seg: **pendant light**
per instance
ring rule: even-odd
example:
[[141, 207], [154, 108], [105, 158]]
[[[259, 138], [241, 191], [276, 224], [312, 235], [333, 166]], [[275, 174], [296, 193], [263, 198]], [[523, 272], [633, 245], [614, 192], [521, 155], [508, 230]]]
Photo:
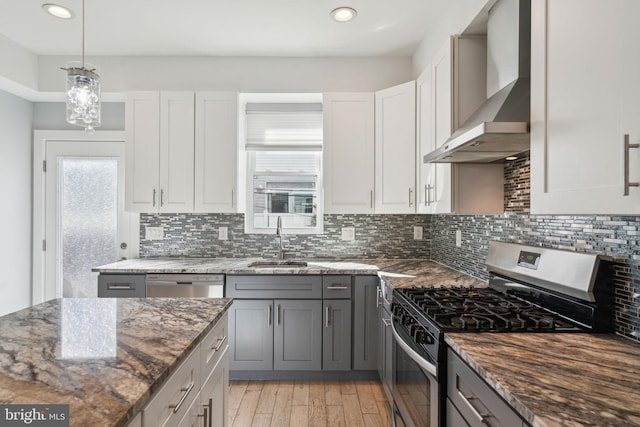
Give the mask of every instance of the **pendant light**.
[[96, 67], [85, 63], [85, 0], [82, 0], [82, 62], [75, 61], [67, 63], [67, 68], [62, 68], [67, 71], [66, 88], [66, 120], [68, 123], [84, 127], [87, 132], [93, 132], [95, 128], [101, 126], [100, 83], [100, 78], [96, 70]]

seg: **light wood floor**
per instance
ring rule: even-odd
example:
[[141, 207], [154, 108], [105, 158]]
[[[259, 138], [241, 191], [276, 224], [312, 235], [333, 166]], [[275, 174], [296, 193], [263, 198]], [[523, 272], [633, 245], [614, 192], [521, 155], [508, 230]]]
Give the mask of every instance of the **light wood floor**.
[[331, 427], [386, 427], [391, 426], [390, 412], [379, 381], [235, 381], [230, 381], [229, 406], [230, 426], [235, 427], [261, 426], [296, 427], [314, 426]]

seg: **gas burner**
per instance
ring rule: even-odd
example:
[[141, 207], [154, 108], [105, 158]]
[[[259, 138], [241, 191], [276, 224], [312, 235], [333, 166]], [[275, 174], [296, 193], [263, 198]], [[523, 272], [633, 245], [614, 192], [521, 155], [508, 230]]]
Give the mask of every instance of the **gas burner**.
[[529, 302], [491, 288], [466, 288], [462, 287], [448, 288], [431, 288], [412, 288], [398, 290], [411, 304], [443, 330], [450, 331], [520, 331], [539, 332], [576, 329], [573, 324], [564, 320], [551, 311], [543, 309]]

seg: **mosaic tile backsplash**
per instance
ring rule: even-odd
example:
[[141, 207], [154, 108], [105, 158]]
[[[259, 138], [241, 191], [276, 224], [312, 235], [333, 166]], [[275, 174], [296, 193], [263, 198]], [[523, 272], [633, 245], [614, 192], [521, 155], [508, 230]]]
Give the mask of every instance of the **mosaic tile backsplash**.
[[[613, 258], [616, 332], [640, 342], [640, 217], [600, 216], [529, 216], [529, 159], [525, 158], [508, 164], [505, 168], [505, 214], [499, 215], [324, 215], [324, 235], [285, 236], [284, 243], [291, 251], [290, 256], [301, 258], [395, 258], [430, 259], [482, 279], [488, 278], [484, 264], [490, 240], [500, 240], [607, 255]], [[277, 242], [274, 235], [244, 235], [244, 216], [240, 214], [142, 214], [140, 257], [171, 256], [202, 257], [260, 257], [275, 258], [277, 254]], [[158, 241], [144, 239], [144, 226], [163, 226], [166, 239]], [[356, 227], [356, 240], [352, 242], [341, 241], [341, 227]], [[228, 226], [229, 240], [220, 242], [217, 231], [220, 226]], [[423, 226], [424, 240], [413, 240], [413, 226]], [[455, 247], [455, 233], [458, 229], [462, 231], [462, 247]]]
[[[324, 215], [324, 233], [319, 235], [284, 235], [283, 244], [288, 251], [286, 256], [292, 258], [367, 258], [428, 259], [430, 255], [430, 243], [428, 239], [430, 227], [430, 217], [423, 215]], [[278, 242], [274, 234], [244, 234], [244, 214], [141, 214], [140, 257], [172, 256], [191, 257], [219, 257], [236, 258], [253, 257], [276, 258], [278, 254]], [[163, 240], [145, 240], [145, 226], [163, 227], [165, 235]], [[355, 227], [355, 241], [345, 241], [341, 239], [343, 227]], [[413, 240], [414, 225], [423, 227], [424, 240]], [[228, 227], [228, 240], [218, 240], [218, 227]]]

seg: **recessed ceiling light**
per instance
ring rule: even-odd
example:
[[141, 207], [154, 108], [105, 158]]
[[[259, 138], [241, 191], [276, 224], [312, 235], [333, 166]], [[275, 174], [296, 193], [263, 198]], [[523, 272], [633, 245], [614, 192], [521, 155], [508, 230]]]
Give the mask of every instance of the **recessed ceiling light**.
[[69, 9], [63, 6], [55, 4], [48, 3], [41, 6], [46, 12], [55, 17], [63, 19], [71, 19], [73, 16], [73, 12]]
[[340, 22], [348, 22], [354, 19], [357, 15], [357, 11], [350, 7], [340, 7], [333, 10], [330, 15], [335, 21]]
[[519, 158], [516, 156], [509, 156], [505, 158], [505, 160], [510, 161], [516, 160]]

